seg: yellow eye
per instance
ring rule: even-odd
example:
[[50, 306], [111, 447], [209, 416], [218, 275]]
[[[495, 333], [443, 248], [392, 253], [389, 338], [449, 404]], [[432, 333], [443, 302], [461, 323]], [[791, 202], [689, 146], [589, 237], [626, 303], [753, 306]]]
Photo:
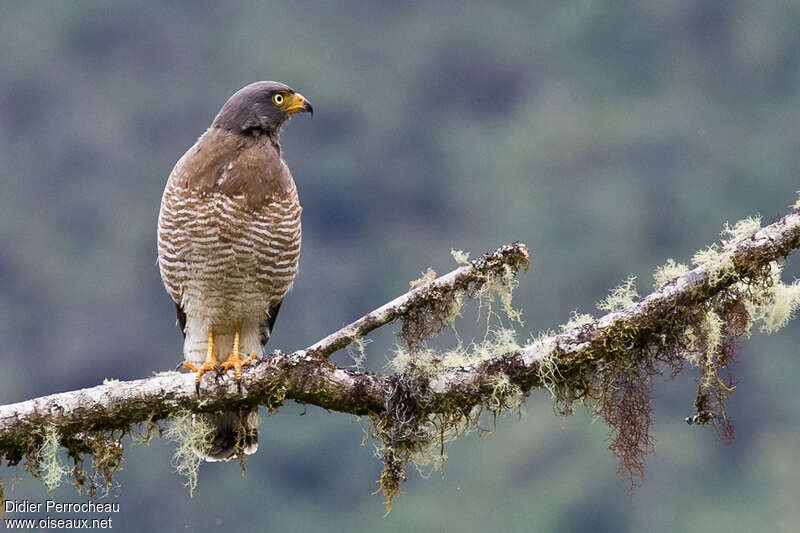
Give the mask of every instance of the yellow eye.
[[272, 100], [275, 105], [278, 106], [282, 105], [284, 102], [284, 96], [280, 93], [276, 93], [272, 96]]

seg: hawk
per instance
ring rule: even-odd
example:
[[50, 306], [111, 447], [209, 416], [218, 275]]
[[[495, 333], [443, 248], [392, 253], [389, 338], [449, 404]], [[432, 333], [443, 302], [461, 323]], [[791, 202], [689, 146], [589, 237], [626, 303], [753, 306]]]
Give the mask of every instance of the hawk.
[[[241, 390], [242, 368], [256, 358], [269, 338], [284, 296], [291, 287], [297, 272], [301, 243], [301, 208], [294, 180], [282, 156], [278, 137], [281, 126], [296, 112], [314, 113], [310, 102], [288, 85], [272, 81], [261, 81], [246, 86], [231, 96], [219, 111], [211, 125], [178, 161], [168, 178], [162, 199], [158, 222], [157, 241], [159, 270], [166, 290], [175, 302], [179, 326], [184, 336], [183, 367], [195, 372], [197, 394], [203, 373], [213, 371], [219, 376], [233, 368], [235, 379]], [[257, 450], [257, 408], [243, 413], [231, 411], [202, 415], [217, 430], [210, 449], [203, 457], [211, 461], [228, 460], [240, 449], [250, 454]], [[218, 349], [227, 356], [225, 360], [217, 359]]]

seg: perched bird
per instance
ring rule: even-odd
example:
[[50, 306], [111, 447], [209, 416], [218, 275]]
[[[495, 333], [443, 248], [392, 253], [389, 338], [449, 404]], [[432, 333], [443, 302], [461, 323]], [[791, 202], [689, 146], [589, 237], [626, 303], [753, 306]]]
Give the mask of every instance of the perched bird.
[[[272, 81], [261, 81], [246, 86], [232, 95], [222, 107], [210, 126], [176, 164], [168, 178], [161, 202], [157, 233], [158, 263], [164, 286], [175, 303], [180, 328], [184, 336], [183, 367], [196, 372], [197, 394], [203, 373], [213, 371], [219, 376], [231, 369], [241, 390], [242, 369], [258, 356], [269, 338], [284, 296], [291, 287], [297, 272], [301, 243], [301, 209], [294, 180], [281, 154], [279, 134], [282, 125], [296, 112], [314, 112], [310, 102], [288, 85]], [[203, 457], [209, 461], [228, 460], [239, 450], [252, 454], [257, 448], [258, 409], [241, 412], [230, 411], [201, 415], [217, 429], [211, 448]], [[226, 355], [225, 361], [217, 358], [217, 349]]]

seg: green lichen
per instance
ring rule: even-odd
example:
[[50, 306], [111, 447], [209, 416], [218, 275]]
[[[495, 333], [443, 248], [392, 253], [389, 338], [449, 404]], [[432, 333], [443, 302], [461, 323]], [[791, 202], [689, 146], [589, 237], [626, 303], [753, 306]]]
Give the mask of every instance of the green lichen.
[[726, 223], [721, 233], [723, 245], [713, 244], [705, 249], [697, 252], [692, 259], [692, 263], [696, 266], [705, 266], [710, 285], [714, 285], [736, 275], [734, 265], [734, 247], [730, 245], [752, 236], [760, 229], [760, 217], [749, 217], [737, 222], [732, 226]]
[[[121, 467], [123, 460], [122, 440], [128, 428], [113, 430], [92, 430], [88, 428], [71, 428], [67, 430], [46, 425], [28, 432], [11, 447], [5, 448], [3, 455], [9, 466], [16, 466], [23, 458], [27, 470], [44, 484], [48, 490], [52, 490], [61, 484], [66, 477], [70, 477], [78, 492], [86, 485], [92, 498], [99, 493], [107, 493], [113, 485], [113, 476]], [[92, 457], [94, 465], [91, 476], [83, 466], [83, 458], [88, 455]], [[70, 469], [67, 465], [67, 460], [71, 460], [73, 464]]]
[[693, 265], [698, 266], [705, 266], [710, 284], [714, 285], [723, 280], [734, 271], [733, 254], [731, 250], [721, 250], [717, 244], [714, 244], [701, 251], [696, 252], [692, 258]]
[[449, 291], [440, 287], [432, 286], [422, 290], [426, 291], [423, 295], [426, 301], [423, 305], [410, 309], [403, 317], [399, 335], [407, 344], [410, 350], [415, 351], [424, 348], [426, 339], [441, 332], [448, 325], [452, 326], [460, 314], [464, 298], [464, 290]]
[[800, 304], [800, 282], [796, 280], [791, 284], [778, 283], [774, 285], [771, 304], [767, 306], [763, 316], [763, 323], [761, 327], [761, 331], [771, 334], [784, 327], [794, 315]]
[[122, 467], [124, 460], [122, 440], [125, 434], [124, 430], [113, 430], [93, 433], [87, 436], [85, 441], [89, 446], [93, 461], [94, 471], [89, 480], [89, 495], [96, 498], [98, 492], [106, 496], [114, 485], [113, 477]]
[[511, 411], [520, 411], [524, 396], [521, 388], [517, 385], [512, 383], [508, 375], [502, 373], [492, 376], [489, 381], [492, 390], [486, 401], [485, 405], [492, 413], [499, 413], [504, 410]]
[[748, 325], [748, 335], [751, 324], [760, 323], [760, 330], [765, 333], [771, 334], [784, 327], [793, 316], [800, 305], [800, 281], [796, 280], [789, 284], [784, 283], [781, 279], [782, 265], [776, 262], [770, 263], [769, 275], [759, 284], [754, 284], [749, 288], [745, 302], [747, 310], [751, 317], [751, 321]]
[[151, 413], [147, 420], [142, 423], [135, 426], [131, 429], [130, 434], [132, 443], [138, 445], [143, 445], [148, 446], [158, 430], [159, 432], [159, 427], [157, 423], [153, 421], [154, 415]]
[[385, 465], [378, 483], [386, 499], [387, 515], [391, 508], [393, 500], [400, 492], [401, 483], [406, 480], [405, 465], [412, 464], [422, 477], [428, 477], [436, 470], [444, 474], [444, 465], [447, 459], [446, 444], [461, 436], [474, 431], [491, 432], [482, 421], [482, 413], [491, 414], [492, 428], [497, 416], [507, 412], [520, 412], [524, 396], [522, 391], [507, 375], [499, 374], [489, 377], [485, 385], [487, 392], [471, 404], [460, 398], [444, 398], [445, 405], [436, 402], [428, 387], [429, 376], [413, 363], [402, 374], [394, 377], [394, 389], [389, 396], [386, 413], [372, 416], [372, 423], [367, 433], [380, 443], [375, 452]]
[[459, 250], [451, 249], [451, 255], [456, 263], [463, 265], [469, 265], [469, 257], [470, 253]]
[[501, 273], [491, 273], [484, 276], [482, 285], [477, 295], [479, 302], [479, 309], [486, 307], [487, 323], [491, 321], [493, 316], [498, 316], [494, 307], [495, 299], [499, 299], [501, 305], [501, 309], [507, 319], [513, 323], [524, 326], [521, 311], [517, 309], [513, 306], [513, 291], [518, 287], [519, 283], [515, 276], [515, 271], [510, 265], [504, 264]]
[[411, 281], [409, 283], [410, 288], [413, 289], [429, 283], [435, 280], [437, 275], [435, 271], [429, 266], [426, 271], [421, 274], [423, 275], [419, 278]]
[[761, 229], [761, 220], [760, 216], [752, 216], [736, 222], [732, 227], [726, 222], [721, 233], [723, 240], [730, 242], [738, 242], [743, 240], [752, 236]]
[[[699, 369], [698, 390], [694, 403], [695, 414], [687, 418], [687, 422], [698, 424], [714, 424], [725, 441], [733, 438], [733, 425], [727, 418], [725, 404], [736, 383], [727, 370], [734, 360], [736, 338], [749, 334], [753, 323], [760, 323], [762, 331], [770, 333], [785, 325], [800, 306], [800, 281], [785, 285], [780, 278], [781, 269], [778, 262], [739, 273], [734, 264], [735, 244], [751, 237], [761, 228], [760, 219], [753, 217], [724, 227], [722, 243], [697, 253], [692, 260], [696, 266], [703, 266], [712, 286], [723, 281], [734, 282], [710, 298], [699, 294], [700, 303], [675, 304], [670, 310], [668, 320], [657, 314], [648, 314], [634, 320], [616, 320], [577, 353], [565, 359], [553, 345], [547, 346], [545, 337], [536, 340], [541, 346], [539, 375], [542, 385], [552, 393], [555, 411], [564, 415], [571, 414], [575, 405], [589, 401], [595, 414], [603, 419], [610, 428], [610, 449], [620, 462], [620, 473], [629, 479], [632, 487], [641, 484], [644, 476], [644, 457], [652, 452], [653, 442], [650, 432], [650, 383], [653, 376], [664, 373], [675, 376], [687, 363]], [[632, 277], [597, 305], [601, 309], [612, 312], [620, 311], [637, 300]], [[656, 289], [688, 272], [688, 267], [670, 260], [654, 273]], [[592, 325], [588, 316], [561, 326], [561, 332], [581, 336], [580, 328]]]
[[363, 364], [366, 359], [366, 346], [373, 341], [370, 339], [362, 336], [359, 334], [355, 333], [350, 335], [351, 343], [347, 346], [346, 351], [353, 361], [353, 368], [359, 371], [363, 370]]
[[634, 303], [639, 296], [635, 286], [636, 276], [629, 276], [624, 282], [610, 291], [608, 296], [596, 304], [597, 309], [611, 312], [617, 312]]
[[575, 310], [570, 313], [570, 318], [567, 323], [559, 326], [562, 333], [594, 323], [594, 317], [589, 314], [582, 314], [577, 312], [579, 311]]
[[59, 457], [59, 434], [57, 429], [53, 426], [45, 426], [43, 433], [42, 442], [38, 452], [38, 462], [36, 466], [38, 472], [38, 476], [47, 489], [51, 491], [58, 487], [69, 471]]
[[555, 411], [565, 415], [572, 414], [572, 407], [578, 399], [573, 393], [568, 381], [561, 373], [559, 369], [559, 352], [555, 348], [554, 338], [555, 332], [549, 330], [541, 332], [530, 340], [529, 346], [535, 347], [535, 359], [539, 361], [538, 368], [538, 375], [540, 383], [551, 395]]
[[711, 309], [701, 315], [698, 320], [687, 325], [685, 334], [687, 341], [686, 348], [683, 352], [683, 357], [691, 364], [695, 366], [700, 366], [703, 362], [711, 359], [719, 348], [723, 340], [723, 330], [724, 322], [717, 313]]
[[[385, 465], [379, 481], [388, 512], [406, 477], [405, 466], [411, 463], [424, 478], [436, 471], [442, 472], [447, 456], [445, 443], [472, 431], [487, 431], [481, 421], [481, 413], [491, 414], [493, 427], [497, 416], [506, 412], [519, 412], [524, 392], [505, 375], [492, 375], [483, 386], [485, 394], [474, 393], [465, 398], [435, 397], [428, 388], [430, 380], [442, 372], [499, 357], [519, 349], [516, 332], [503, 323], [522, 323], [520, 312], [512, 306], [512, 295], [516, 282], [512, 267], [504, 267], [501, 271], [483, 275], [472, 289], [433, 295], [421, 313], [405, 317], [400, 335], [407, 343], [395, 347], [394, 354], [386, 365], [393, 374], [394, 389], [389, 396], [385, 413], [371, 417], [372, 422], [368, 434], [378, 441], [377, 454]], [[486, 320], [486, 331], [482, 339], [466, 344], [459, 339], [457, 345], [448, 349], [438, 349], [428, 346], [425, 341], [431, 335], [440, 331], [446, 325], [454, 326], [455, 317], [459, 316], [465, 294], [479, 299], [478, 313]], [[466, 254], [454, 253], [456, 261], [466, 261]], [[425, 323], [419, 326], [420, 316]]]
[[657, 289], [664, 285], [673, 281], [689, 272], [689, 268], [686, 264], [678, 263], [671, 258], [670, 257], [665, 264], [657, 268], [653, 274], [654, 282], [654, 288]]
[[393, 374], [403, 374], [412, 364], [417, 371], [429, 376], [451, 368], [461, 367], [481, 361], [489, 360], [520, 349], [516, 331], [510, 328], [497, 326], [491, 327], [484, 338], [466, 345], [460, 343], [451, 348], [441, 350], [425, 346], [413, 351], [402, 345], [395, 345], [392, 358], [388, 361], [386, 367]]
[[347, 352], [353, 360], [353, 368], [360, 371], [363, 370], [363, 364], [366, 359], [366, 346], [373, 341], [367, 338], [359, 337], [352, 342], [347, 348]]
[[209, 452], [211, 448], [215, 429], [204, 417], [199, 417], [188, 411], [181, 411], [171, 416], [168, 420], [164, 436], [168, 440], [176, 443], [176, 448], [171, 463], [178, 473], [186, 478], [185, 485], [188, 489], [191, 497], [197, 485], [199, 465], [202, 461], [201, 455]]
[[[489, 320], [500, 315], [495, 308], [495, 300], [499, 299], [506, 318], [520, 325], [523, 324], [520, 311], [514, 308], [512, 304], [513, 291], [519, 283], [515, 280], [516, 271], [521, 267], [527, 267], [528, 263], [527, 249], [516, 244], [516, 248], [522, 248], [523, 254], [515, 255], [513, 266], [506, 263], [500, 264], [485, 272], [473, 274], [469, 281], [455, 289], [432, 285], [425, 287], [424, 283], [433, 280], [435, 274], [430, 267], [423, 277], [409, 283], [422, 291], [423, 304], [406, 311], [402, 319], [402, 324], [399, 335], [407, 344], [412, 352], [424, 348], [426, 339], [438, 334], [447, 326], [453, 326], [456, 319], [460, 316], [465, 297], [477, 298], [479, 302], [479, 311], [485, 309]], [[485, 261], [496, 261], [495, 257], [477, 259], [471, 263], [479, 269], [486, 266]], [[466, 261], [466, 253], [456, 251], [453, 255], [457, 261]]]

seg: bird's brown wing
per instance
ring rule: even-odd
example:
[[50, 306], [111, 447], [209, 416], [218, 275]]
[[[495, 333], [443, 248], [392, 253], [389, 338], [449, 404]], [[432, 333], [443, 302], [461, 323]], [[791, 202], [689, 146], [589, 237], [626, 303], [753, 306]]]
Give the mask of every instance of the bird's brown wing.
[[264, 319], [260, 324], [260, 340], [262, 347], [265, 347], [271, 335], [272, 330], [279, 311], [282, 303], [282, 300], [270, 307]]

